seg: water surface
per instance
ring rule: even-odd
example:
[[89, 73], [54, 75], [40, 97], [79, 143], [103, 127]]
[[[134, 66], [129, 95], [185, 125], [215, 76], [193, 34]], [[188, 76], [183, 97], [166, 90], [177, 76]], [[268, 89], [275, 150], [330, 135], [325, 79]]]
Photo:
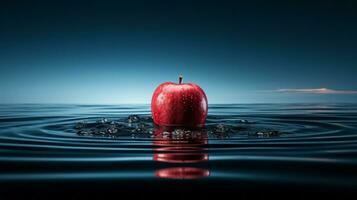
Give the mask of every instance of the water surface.
[[337, 190], [354, 191], [357, 187], [357, 104], [252, 104], [210, 105], [206, 127], [198, 130], [189, 130], [180, 128], [168, 129], [153, 126], [150, 114], [150, 107], [146, 105], [55, 105], [17, 104], [15, 105], [0, 105], [0, 182], [3, 190], [11, 196], [13, 190], [31, 192], [36, 191], [41, 194], [51, 191], [57, 192], [64, 188], [88, 192], [108, 190], [113, 191], [123, 191], [147, 190], [152, 192], [177, 190], [182, 191], [195, 189], [201, 192], [207, 192], [267, 190], [274, 191], [283, 189], [294, 190], [303, 189], [332, 191]]

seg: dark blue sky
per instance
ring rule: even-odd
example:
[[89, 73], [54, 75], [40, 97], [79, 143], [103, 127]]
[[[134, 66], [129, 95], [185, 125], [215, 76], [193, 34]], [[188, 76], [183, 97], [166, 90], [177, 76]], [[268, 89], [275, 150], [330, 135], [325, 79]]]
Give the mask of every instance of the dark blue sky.
[[209, 103], [299, 102], [357, 102], [357, 4], [352, 1], [218, 1], [59, 1], [23, 1], [9, 0], [0, 2], [0, 103], [150, 103], [152, 92], [158, 84], [168, 81], [177, 81], [179, 73], [184, 75], [184, 82], [196, 82], [207, 92]]

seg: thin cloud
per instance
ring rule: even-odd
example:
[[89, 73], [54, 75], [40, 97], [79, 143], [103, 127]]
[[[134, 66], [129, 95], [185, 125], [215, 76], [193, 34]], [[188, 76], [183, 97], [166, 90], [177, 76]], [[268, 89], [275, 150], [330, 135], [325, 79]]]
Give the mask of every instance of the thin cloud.
[[280, 89], [274, 90], [274, 92], [283, 93], [294, 93], [311, 94], [357, 94], [357, 90], [337, 90], [325, 88], [304, 88], [302, 89]]

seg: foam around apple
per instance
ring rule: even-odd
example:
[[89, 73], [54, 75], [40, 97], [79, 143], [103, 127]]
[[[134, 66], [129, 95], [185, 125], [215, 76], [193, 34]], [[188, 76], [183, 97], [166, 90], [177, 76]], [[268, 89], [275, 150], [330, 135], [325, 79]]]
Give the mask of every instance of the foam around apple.
[[167, 82], [162, 84], [158, 86], [154, 92], [151, 103], [151, 107], [152, 115], [154, 123], [160, 126], [174, 126], [195, 127], [199, 127], [204, 126], [206, 120], [208, 109], [208, 104], [206, 95], [204, 91], [197, 85], [193, 83], [182, 83], [182, 75], [179, 78], [179, 83]]

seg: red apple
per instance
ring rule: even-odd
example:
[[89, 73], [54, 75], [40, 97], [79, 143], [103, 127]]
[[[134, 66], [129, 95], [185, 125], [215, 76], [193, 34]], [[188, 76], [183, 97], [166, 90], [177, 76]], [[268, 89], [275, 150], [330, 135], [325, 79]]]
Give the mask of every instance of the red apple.
[[197, 85], [192, 83], [182, 83], [182, 75], [179, 78], [179, 83], [167, 82], [162, 84], [158, 86], [154, 92], [151, 103], [151, 107], [152, 115], [154, 123], [160, 126], [175, 126], [196, 127], [200, 127], [204, 125], [206, 120], [208, 108], [207, 98], [204, 91]]

